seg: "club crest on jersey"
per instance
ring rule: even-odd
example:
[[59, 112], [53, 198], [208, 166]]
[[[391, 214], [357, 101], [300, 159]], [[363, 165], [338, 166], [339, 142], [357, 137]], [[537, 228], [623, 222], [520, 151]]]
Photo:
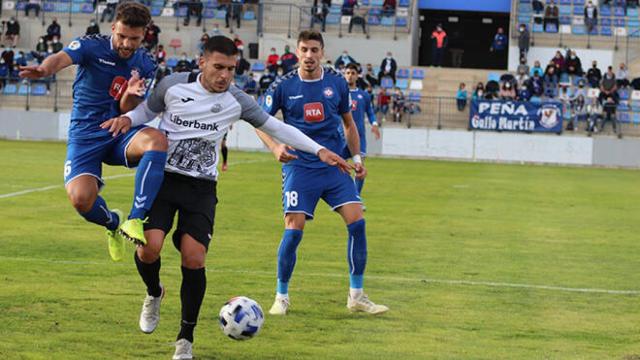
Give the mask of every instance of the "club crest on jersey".
[[73, 40], [69, 45], [68, 48], [73, 51], [77, 50], [81, 47], [81, 43], [77, 40]]
[[122, 76], [116, 76], [113, 80], [111, 86], [110, 85], [109, 95], [115, 99], [117, 101], [119, 101], [124, 93], [127, 87], [128, 83], [127, 79]]
[[211, 112], [215, 113], [219, 113], [222, 109], [222, 105], [218, 103], [215, 103], [211, 108]]
[[323, 91], [324, 96], [328, 99], [332, 98], [334, 94], [334, 92], [332, 88], [330, 87], [326, 87]]
[[320, 122], [324, 120], [324, 108], [322, 102], [315, 102], [313, 103], [308, 103], [304, 105], [304, 120], [308, 122]]
[[359, 99], [363, 99], [363, 98], [362, 94], [358, 94], [357, 97]]
[[273, 103], [273, 99], [271, 95], [267, 95], [265, 98], [265, 105], [270, 108], [271, 108], [271, 107]]

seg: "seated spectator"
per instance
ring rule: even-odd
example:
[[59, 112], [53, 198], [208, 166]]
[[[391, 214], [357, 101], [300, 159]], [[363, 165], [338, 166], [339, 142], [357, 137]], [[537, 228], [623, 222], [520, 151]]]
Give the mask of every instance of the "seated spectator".
[[396, 79], [397, 63], [395, 59], [393, 58], [392, 53], [388, 51], [385, 58], [381, 61], [380, 70], [378, 76], [378, 84], [382, 84], [382, 77], [390, 77], [395, 85]]
[[344, 0], [342, 7], [341, 12], [343, 16], [352, 16], [354, 12], [354, 8], [358, 6], [357, 0]]
[[268, 71], [263, 74], [259, 80], [259, 87], [260, 95], [264, 94], [272, 83], [275, 81], [275, 73], [271, 72]]
[[357, 61], [352, 57], [349, 55], [347, 50], [344, 50], [342, 54], [337, 58], [333, 66], [337, 69], [342, 65], [346, 66], [347, 65], [351, 63], [353, 63], [357, 65], [359, 65]]
[[577, 56], [575, 50], [571, 50], [565, 64], [566, 68], [566, 72], [571, 76], [576, 76], [581, 77], [584, 73], [582, 67], [580, 58]]
[[196, 26], [201, 26], [203, 13], [203, 3], [199, 0], [189, 0], [187, 7], [187, 11], [186, 16], [183, 23], [184, 26], [189, 26], [190, 22], [191, 16], [195, 16], [197, 18], [196, 22]]
[[555, 70], [555, 67], [549, 67], [544, 77], [544, 92], [547, 97], [552, 98], [556, 96], [559, 79], [559, 77]]
[[[559, 93], [557, 99], [559, 100], [562, 105], [562, 112], [565, 119], [570, 118], [572, 117], [572, 113], [570, 107], [570, 102], [571, 100], [568, 86], [561, 86], [559, 90]], [[573, 127], [570, 128], [569, 125], [572, 122], [568, 122], [566, 130], [573, 130]]]
[[391, 101], [391, 97], [387, 94], [387, 92], [385, 88], [381, 88], [376, 101], [377, 105], [378, 113], [379, 111], [382, 115], [382, 122], [386, 121], [386, 114], [388, 113], [390, 101]]
[[294, 69], [295, 65], [298, 63], [298, 59], [296, 55], [290, 51], [290, 47], [289, 45], [285, 45], [284, 50], [284, 52], [280, 59], [281, 66], [283, 70], [283, 73], [287, 73]]
[[616, 81], [618, 89], [619, 88], [628, 87], [630, 83], [629, 82], [628, 78], [629, 76], [627, 68], [625, 64], [626, 63], [620, 63], [619, 68], [617, 71], [616, 76], [617, 81]]
[[157, 47], [159, 40], [159, 34], [161, 33], [161, 29], [155, 24], [152, 19], [146, 29], [143, 44], [147, 50], [151, 51]]
[[230, 20], [236, 20], [236, 23], [238, 30], [241, 26], [241, 21], [243, 10], [243, 6], [244, 0], [231, 0], [227, 6], [227, 10], [225, 18], [225, 27], [228, 28], [230, 27]]
[[52, 40], [51, 42], [51, 46], [54, 54], [57, 53], [63, 49], [63, 45], [61, 41], [60, 43], [59, 37], [55, 36]]
[[244, 49], [244, 44], [242, 40], [240, 39], [238, 34], [235, 34], [234, 37], [234, 44], [240, 53], [242, 54]]
[[589, 0], [587, 4], [584, 9], [584, 22], [586, 26], [589, 33], [591, 33], [593, 29], [597, 24], [598, 10], [591, 0]]
[[241, 55], [243, 54], [237, 54], [237, 59], [235, 71], [236, 76], [245, 76], [248, 71], [250, 70], [251, 66], [251, 64]]
[[555, 55], [551, 60], [556, 69], [556, 73], [559, 74], [565, 71], [565, 59], [561, 52], [558, 50]]
[[383, 16], [393, 16], [395, 15], [396, 5], [396, 0], [384, 0], [382, 7], [382, 12]]
[[535, 73], [538, 73], [539, 76], [542, 76], [544, 73], [543, 69], [542, 69], [539, 61], [537, 59], [535, 62], [534, 60], [534, 65], [531, 69], [530, 72], [530, 76], [533, 77]]
[[351, 33], [354, 25], [358, 26], [359, 25], [361, 26], [364, 34], [366, 34], [367, 33], [366, 28], [366, 22], [365, 17], [367, 12], [366, 8], [362, 10], [357, 12], [354, 11], [354, 13], [351, 18], [349, 25], [348, 32]]
[[25, 53], [22, 51], [20, 51], [15, 55], [14, 60], [14, 67], [17, 68], [23, 66], [27, 66], [27, 61]]
[[538, 14], [542, 13], [544, 9], [544, 5], [542, 1], [540, 0], [533, 0], [532, 3], [532, 9], [534, 12], [534, 13]]
[[600, 94], [599, 99], [602, 104], [605, 99], [609, 97], [615, 98], [614, 99], [617, 104], [618, 99], [617, 88], [617, 83], [615, 75], [613, 72], [612, 66], [609, 66], [607, 71], [604, 75], [601, 81], [600, 88]]
[[192, 70], [191, 66], [191, 62], [188, 58], [187, 53], [183, 52], [175, 67], [174, 68], [174, 72], [189, 72]]
[[20, 36], [20, 26], [17, 20], [12, 16], [6, 24], [5, 41], [9, 43], [9, 45], [14, 47], [17, 46]]
[[465, 109], [467, 102], [467, 98], [468, 96], [465, 83], [460, 83], [459, 88], [456, 94], [456, 102], [458, 111], [462, 111]]
[[553, 0], [550, 0], [545, 9], [544, 18], [543, 22], [545, 31], [547, 31], [547, 24], [551, 24], [555, 25], [556, 33], [559, 26], [559, 8], [555, 4]]
[[311, 28], [313, 29], [315, 23], [321, 23], [321, 31], [325, 33], [326, 25], [326, 18], [329, 13], [329, 10], [331, 6], [331, 0], [320, 0], [320, 5], [318, 0], [314, 0], [312, 9]]
[[[603, 117], [602, 122], [600, 127], [600, 131], [604, 131], [607, 122], [611, 122], [613, 129], [614, 133], [617, 133], [617, 122], [616, 111], [618, 103], [616, 98], [612, 94], [606, 95], [603, 99]], [[606, 79], [606, 73], [605, 76]]]
[[100, 33], [100, 29], [98, 24], [96, 23], [95, 19], [90, 20], [90, 24], [87, 28], [85, 32], [85, 35], [89, 35], [98, 34]]
[[378, 79], [378, 75], [374, 74], [372, 64], [368, 63], [366, 66], [365, 80], [371, 87], [375, 87], [379, 85]]
[[35, 10], [35, 15], [36, 19], [38, 17], [41, 10], [41, 8], [42, 0], [28, 0], [27, 4], [25, 4], [25, 9], [24, 7], [25, 13], [25, 17], [29, 17], [29, 14], [31, 10]]
[[272, 47], [270, 51], [270, 55], [267, 58], [266, 67], [268, 71], [273, 73], [277, 72], [278, 66], [279, 66], [280, 58], [278, 54], [276, 53], [276, 49]]
[[47, 27], [46, 34], [46, 39], [49, 40], [53, 40], [54, 38], [55, 37], [60, 38], [61, 36], [61, 28], [58, 22], [56, 17], [54, 17], [51, 24]]
[[255, 79], [254, 78], [254, 73], [250, 72], [244, 86], [243, 91], [251, 95], [256, 95], [258, 92], [258, 85]]
[[589, 136], [591, 136], [591, 133], [598, 131], [598, 125], [602, 119], [603, 109], [600, 103], [596, 98], [592, 98], [586, 108], [587, 118], [587, 131]]
[[198, 50], [200, 55], [202, 55], [204, 51], [204, 46], [205, 44], [209, 39], [210, 38], [208, 34], [207, 33], [203, 33], [198, 44]]
[[156, 81], [155, 83], [157, 84], [165, 77], [171, 74], [171, 69], [167, 66], [165, 61], [163, 60], [159, 62], [158, 66], [158, 70], [157, 70], [155, 79]]
[[472, 101], [474, 101], [484, 99], [484, 84], [481, 82], [479, 82], [476, 86], [472, 95]]
[[110, 24], [113, 20], [116, 12], [116, 8], [119, 2], [119, 0], [106, 0], [106, 8], [103, 10], [100, 21], [101, 23], [104, 22], [106, 17], [108, 16], [108, 21]]
[[592, 64], [592, 68], [588, 69], [586, 77], [590, 87], [594, 88], [598, 88], [600, 83], [602, 79], [602, 75], [601, 71], [597, 66], [597, 61], [593, 60]]
[[15, 53], [13, 49], [15, 48], [11, 47], [7, 47], [6, 49], [4, 45], [0, 45], [0, 49], [2, 50], [0, 56], [5, 62], [8, 68], [9, 73], [10, 75], [13, 71], [14, 67], [14, 63]]
[[530, 69], [526, 62], [526, 57], [525, 59], [524, 57], [520, 59], [520, 62], [516, 70], [516, 73], [519, 74], [521, 73], [525, 74], [529, 74], [530, 70]]
[[392, 106], [393, 122], [402, 122], [402, 116], [404, 111], [405, 105], [405, 97], [403, 93], [399, 88], [395, 88], [395, 92], [392, 98]]
[[410, 115], [417, 114], [421, 112], [421, 108], [420, 107], [417, 103], [411, 102], [407, 102], [404, 108], [404, 112]]
[[528, 71], [525, 71], [525, 69], [519, 67], [517, 73], [515, 77], [517, 89], [521, 89], [525, 87], [530, 77], [528, 75]]
[[531, 93], [529, 92], [528, 85], [528, 80], [523, 87], [517, 89], [517, 100], [520, 101], [529, 101], [531, 97]]
[[40, 65], [46, 56], [47, 52], [47, 45], [43, 36], [38, 39], [38, 43], [36, 46], [36, 50], [31, 52], [32, 55], [37, 61]]
[[159, 44], [157, 50], [155, 54], [156, 60], [157, 62], [161, 62], [166, 60], [167, 55], [162, 44]]
[[516, 99], [516, 93], [515, 88], [511, 82], [504, 82], [501, 87], [500, 90], [499, 95], [500, 99], [508, 101], [512, 101]]
[[542, 97], [544, 93], [544, 85], [543, 80], [539, 73], [535, 72], [529, 81], [528, 85], [528, 89], [531, 96]]

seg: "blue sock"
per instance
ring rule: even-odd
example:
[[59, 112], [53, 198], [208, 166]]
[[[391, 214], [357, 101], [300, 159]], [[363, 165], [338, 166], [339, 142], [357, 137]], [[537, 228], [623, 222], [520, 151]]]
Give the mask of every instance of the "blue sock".
[[299, 244], [302, 239], [303, 231], [301, 230], [289, 229], [285, 229], [278, 251], [278, 266], [277, 275], [278, 279], [277, 292], [280, 294], [288, 294], [288, 283], [293, 272], [296, 261], [296, 251]]
[[98, 196], [91, 209], [91, 210], [85, 213], [79, 213], [88, 221], [105, 227], [109, 230], [114, 230], [118, 227], [120, 219], [119, 220], [118, 215], [110, 211], [107, 206], [105, 201], [102, 197]]
[[355, 182], [357, 193], [360, 197], [361, 195], [362, 189], [364, 185], [364, 179], [355, 179]]
[[166, 152], [156, 151], [146, 151], [142, 157], [138, 165], [136, 173], [134, 199], [129, 219], [135, 219], [133, 218], [143, 219], [153, 203], [162, 183], [166, 158]]
[[347, 225], [348, 233], [349, 234], [347, 252], [347, 259], [349, 264], [350, 276], [350, 287], [356, 289], [361, 289], [363, 286], [363, 276], [366, 265], [367, 257], [367, 249], [365, 227], [365, 220], [361, 219], [351, 224]]

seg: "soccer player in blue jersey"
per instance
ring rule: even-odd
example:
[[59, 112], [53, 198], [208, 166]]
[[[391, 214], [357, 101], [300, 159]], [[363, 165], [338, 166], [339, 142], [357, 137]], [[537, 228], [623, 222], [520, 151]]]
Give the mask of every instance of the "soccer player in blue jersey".
[[[265, 133], [258, 131], [258, 135], [279, 161], [286, 163], [283, 167], [283, 203], [285, 218], [285, 229], [278, 252], [277, 292], [275, 301], [269, 312], [274, 315], [286, 315], [289, 307], [288, 285], [296, 262], [296, 250], [302, 238], [304, 226], [307, 219], [313, 219], [315, 207], [321, 198], [342, 216], [348, 230], [347, 257], [350, 273], [350, 287], [347, 306], [352, 311], [361, 311], [373, 314], [385, 313], [389, 307], [371, 302], [363, 291], [363, 279], [367, 256], [365, 225], [361, 203], [350, 175], [324, 164], [313, 154], [297, 151], [277, 143]], [[334, 69], [320, 65], [324, 55], [324, 42], [321, 34], [310, 29], [299, 33], [296, 52], [301, 66], [274, 82], [266, 93], [264, 109], [274, 116], [281, 109], [285, 123], [292, 125], [326, 148], [337, 153], [342, 152], [344, 141], [337, 128], [344, 125], [344, 134], [355, 165], [356, 178], [362, 179], [367, 175], [361, 159], [358, 131], [350, 112], [350, 99], [348, 85], [344, 78]]]
[[[347, 64], [344, 75], [349, 87], [351, 102], [351, 113], [359, 134], [360, 149], [360, 153], [363, 165], [366, 154], [366, 148], [365, 117], [365, 113], [371, 125], [371, 129], [376, 139], [380, 138], [379, 128], [373, 108], [371, 104], [371, 98], [368, 92], [358, 88], [356, 84], [359, 76], [359, 70], [357, 64]], [[361, 194], [365, 179], [363, 178], [356, 178], [355, 181], [357, 191], [362, 200]], [[349, 149], [348, 144], [346, 144], [341, 155], [345, 158], [349, 158], [357, 154], [352, 154]], [[343, 127], [339, 127], [340, 132], [344, 135]]]
[[[143, 219], [154, 201], [163, 179], [163, 171], [166, 160], [167, 141], [165, 135], [153, 128], [138, 127], [127, 133], [114, 136], [106, 129], [99, 127], [102, 122], [134, 108], [142, 101], [148, 83], [154, 78], [156, 63], [148, 52], [140, 46], [151, 17], [148, 8], [138, 3], [128, 2], [119, 5], [110, 36], [99, 34], [81, 37], [73, 41], [62, 51], [49, 57], [40, 65], [21, 67], [20, 77], [36, 79], [50, 76], [73, 64], [78, 65], [76, 78], [73, 87], [73, 105], [64, 172], [65, 187], [72, 206], [88, 221], [106, 227], [110, 254], [115, 261], [122, 259], [125, 250], [124, 243], [125, 238], [139, 244], [144, 244]], [[110, 165], [138, 166], [135, 181], [134, 201], [128, 220], [124, 220], [120, 210], [109, 210], [105, 200], [97, 194], [104, 183], [101, 177], [103, 162]]]

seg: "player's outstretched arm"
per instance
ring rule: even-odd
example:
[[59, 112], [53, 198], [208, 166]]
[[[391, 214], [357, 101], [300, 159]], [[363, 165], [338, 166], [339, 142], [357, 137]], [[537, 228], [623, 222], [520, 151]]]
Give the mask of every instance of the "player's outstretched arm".
[[144, 124], [152, 120], [157, 117], [158, 113], [150, 110], [146, 100], [124, 115], [107, 120], [99, 126], [104, 129], [108, 129], [109, 131], [114, 137], [120, 134], [123, 134], [129, 131], [131, 127]]
[[275, 157], [279, 162], [286, 163], [292, 160], [297, 159], [297, 156], [288, 152], [288, 150], [293, 150], [290, 146], [283, 144], [278, 143], [270, 136], [264, 132], [259, 129], [255, 129], [258, 136], [268, 149], [273, 153]]
[[47, 57], [41, 65], [20, 66], [19, 76], [22, 78], [33, 79], [38, 79], [48, 77], [69, 66], [73, 63], [71, 58], [65, 51], [61, 51], [53, 55]]

